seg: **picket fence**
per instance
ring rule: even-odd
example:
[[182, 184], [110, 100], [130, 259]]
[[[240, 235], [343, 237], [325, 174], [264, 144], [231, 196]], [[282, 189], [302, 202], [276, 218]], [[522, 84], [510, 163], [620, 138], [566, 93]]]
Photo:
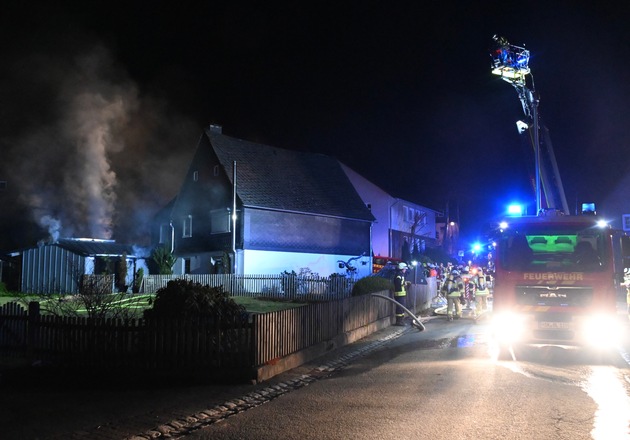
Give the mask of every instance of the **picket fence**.
[[232, 296], [262, 296], [270, 298], [286, 300], [323, 301], [346, 298], [350, 296], [356, 280], [342, 276], [318, 277], [299, 276], [295, 274], [277, 275], [264, 275], [206, 274], [187, 274], [183, 275], [148, 275], [143, 278], [140, 292], [147, 293], [154, 293], [159, 289], [166, 286], [169, 281], [177, 279], [184, 279], [213, 287], [221, 286]]

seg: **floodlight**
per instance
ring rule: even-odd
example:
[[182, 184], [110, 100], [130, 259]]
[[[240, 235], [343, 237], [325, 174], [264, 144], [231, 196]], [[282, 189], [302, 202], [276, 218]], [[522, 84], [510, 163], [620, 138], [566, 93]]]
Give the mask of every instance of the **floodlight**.
[[516, 122], [517, 129], [519, 133], [519, 134], [523, 134], [525, 132], [529, 129], [529, 125], [526, 123], [520, 120]]

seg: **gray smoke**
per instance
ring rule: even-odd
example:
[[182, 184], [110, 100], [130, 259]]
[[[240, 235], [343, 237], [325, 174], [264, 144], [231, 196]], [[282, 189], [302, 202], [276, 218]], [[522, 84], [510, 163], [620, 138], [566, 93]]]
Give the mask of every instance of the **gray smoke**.
[[[115, 239], [120, 242], [147, 244], [152, 216], [174, 196], [180, 185], [202, 127], [195, 127], [178, 116], [166, 114], [166, 105], [156, 98], [146, 97], [141, 101], [137, 87], [125, 71], [117, 66], [106, 48], [98, 46], [77, 53], [71, 58], [58, 58], [39, 55], [24, 59], [15, 75], [23, 75], [16, 83], [25, 89], [41, 90], [40, 96], [34, 96], [30, 118], [24, 118], [20, 130], [13, 139], [2, 139], [2, 144], [7, 145], [4, 166], [11, 183], [19, 188], [19, 200], [32, 214], [32, 219], [55, 241], [59, 236]], [[19, 98], [27, 99], [23, 92]]]
[[46, 228], [49, 234], [52, 243], [56, 243], [60, 237], [61, 225], [60, 221], [48, 215], [45, 215], [39, 219], [39, 222], [42, 227]]

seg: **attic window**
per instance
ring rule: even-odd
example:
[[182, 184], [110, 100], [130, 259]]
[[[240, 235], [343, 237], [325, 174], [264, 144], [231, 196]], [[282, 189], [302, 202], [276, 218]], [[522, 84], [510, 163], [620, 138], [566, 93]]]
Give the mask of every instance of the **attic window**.
[[193, 216], [189, 215], [183, 219], [183, 231], [182, 236], [183, 238], [187, 238], [192, 237], [192, 217]]
[[193, 171], [193, 181], [196, 182], [198, 181], [198, 171]]
[[213, 169], [213, 174], [214, 176], [218, 176], [219, 174], [219, 166], [217, 165], [215, 165]]

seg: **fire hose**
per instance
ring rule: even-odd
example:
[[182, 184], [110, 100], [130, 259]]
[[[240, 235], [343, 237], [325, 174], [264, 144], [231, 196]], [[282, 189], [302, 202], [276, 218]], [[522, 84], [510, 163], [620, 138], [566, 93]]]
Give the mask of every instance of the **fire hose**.
[[412, 325], [420, 331], [424, 331], [425, 327], [418, 317], [417, 317], [408, 309], [389, 296], [381, 295], [383, 294], [372, 293], [371, 296], [380, 298], [385, 299], [393, 303], [397, 306], [403, 309], [412, 319]]

